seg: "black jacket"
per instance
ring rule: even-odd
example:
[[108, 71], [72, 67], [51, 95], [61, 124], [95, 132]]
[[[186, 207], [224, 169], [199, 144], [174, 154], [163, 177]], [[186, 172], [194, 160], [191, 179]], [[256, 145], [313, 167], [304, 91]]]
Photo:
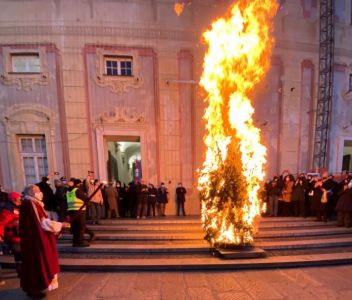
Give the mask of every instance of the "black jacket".
[[187, 193], [186, 189], [182, 186], [181, 187], [177, 187], [176, 190], [177, 202], [185, 202], [185, 194]]
[[46, 211], [57, 211], [57, 203], [56, 198], [52, 189], [49, 184], [48, 185], [46, 181], [42, 181], [36, 184], [40, 189], [43, 194], [43, 199], [44, 207]]

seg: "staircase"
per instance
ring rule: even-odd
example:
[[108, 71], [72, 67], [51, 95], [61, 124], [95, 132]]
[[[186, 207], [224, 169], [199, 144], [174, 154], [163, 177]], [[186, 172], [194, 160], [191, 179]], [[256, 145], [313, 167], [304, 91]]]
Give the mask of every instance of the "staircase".
[[[266, 251], [267, 257], [252, 259], [222, 259], [216, 256], [214, 251], [204, 239], [199, 217], [168, 217], [150, 219], [134, 220], [130, 219], [102, 220], [100, 225], [88, 225], [96, 234], [96, 238], [89, 248], [75, 248], [71, 246], [71, 234], [65, 234], [59, 239], [57, 245], [60, 256], [60, 263], [62, 270], [83, 270], [106, 271], [137, 270], [202, 270], [249, 269], [330, 265], [352, 263], [352, 229], [337, 227], [335, 222], [322, 223], [314, 222], [314, 218], [262, 218], [259, 225], [259, 231], [255, 238], [255, 246]], [[13, 266], [13, 258], [7, 255], [0, 257], [0, 263], [4, 266]]]

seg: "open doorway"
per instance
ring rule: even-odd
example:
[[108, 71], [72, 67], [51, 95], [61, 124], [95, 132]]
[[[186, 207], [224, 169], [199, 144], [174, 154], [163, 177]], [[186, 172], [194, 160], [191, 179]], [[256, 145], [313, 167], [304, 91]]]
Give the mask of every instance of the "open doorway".
[[108, 156], [107, 164], [107, 168], [108, 180], [111, 181], [115, 180], [127, 185], [130, 182], [135, 178], [140, 179], [142, 178], [142, 169], [141, 152], [141, 148], [140, 137], [130, 136], [119, 136], [117, 137], [109, 137], [107, 144]]
[[352, 171], [352, 158], [351, 160], [352, 154], [352, 140], [345, 140], [344, 143], [343, 152], [342, 171]]

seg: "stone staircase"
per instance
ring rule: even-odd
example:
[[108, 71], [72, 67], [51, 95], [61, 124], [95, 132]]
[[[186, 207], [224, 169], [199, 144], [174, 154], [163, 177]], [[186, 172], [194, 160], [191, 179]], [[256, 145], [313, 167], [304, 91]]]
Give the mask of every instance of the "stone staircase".
[[[172, 217], [134, 220], [130, 219], [102, 220], [100, 225], [88, 225], [96, 234], [96, 240], [87, 248], [75, 248], [71, 246], [71, 234], [65, 234], [59, 239], [57, 245], [60, 256], [60, 262], [62, 270], [83, 270], [106, 271], [135, 270], [203, 270], [244, 269], [311, 266], [344, 264], [352, 263], [352, 229], [337, 227], [335, 222], [324, 223], [314, 222], [314, 218], [262, 218], [255, 239], [255, 246], [266, 251], [267, 256], [263, 258], [249, 259], [222, 259], [216, 256], [214, 251], [204, 239], [199, 217]], [[5, 255], [0, 258], [0, 263], [4, 266], [13, 266], [13, 258]]]

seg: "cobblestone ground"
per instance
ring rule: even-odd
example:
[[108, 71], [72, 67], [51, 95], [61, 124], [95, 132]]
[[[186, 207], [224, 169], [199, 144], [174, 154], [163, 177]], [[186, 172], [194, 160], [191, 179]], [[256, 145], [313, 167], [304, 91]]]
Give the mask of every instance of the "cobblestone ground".
[[[325, 267], [293, 269], [251, 271], [201, 272], [162, 272], [78, 273], [65, 272], [60, 274], [60, 285], [59, 289], [48, 294], [45, 299], [82, 299], [86, 300], [90, 299], [153, 300], [163, 300], [194, 299], [207, 300], [214, 299], [218, 300], [277, 299], [297, 299], [301, 300], [308, 299], [352, 299], [352, 266], [339, 266], [335, 267]], [[19, 281], [11, 270], [2, 270], [6, 284], [0, 288], [0, 299], [28, 299], [19, 287]]]

